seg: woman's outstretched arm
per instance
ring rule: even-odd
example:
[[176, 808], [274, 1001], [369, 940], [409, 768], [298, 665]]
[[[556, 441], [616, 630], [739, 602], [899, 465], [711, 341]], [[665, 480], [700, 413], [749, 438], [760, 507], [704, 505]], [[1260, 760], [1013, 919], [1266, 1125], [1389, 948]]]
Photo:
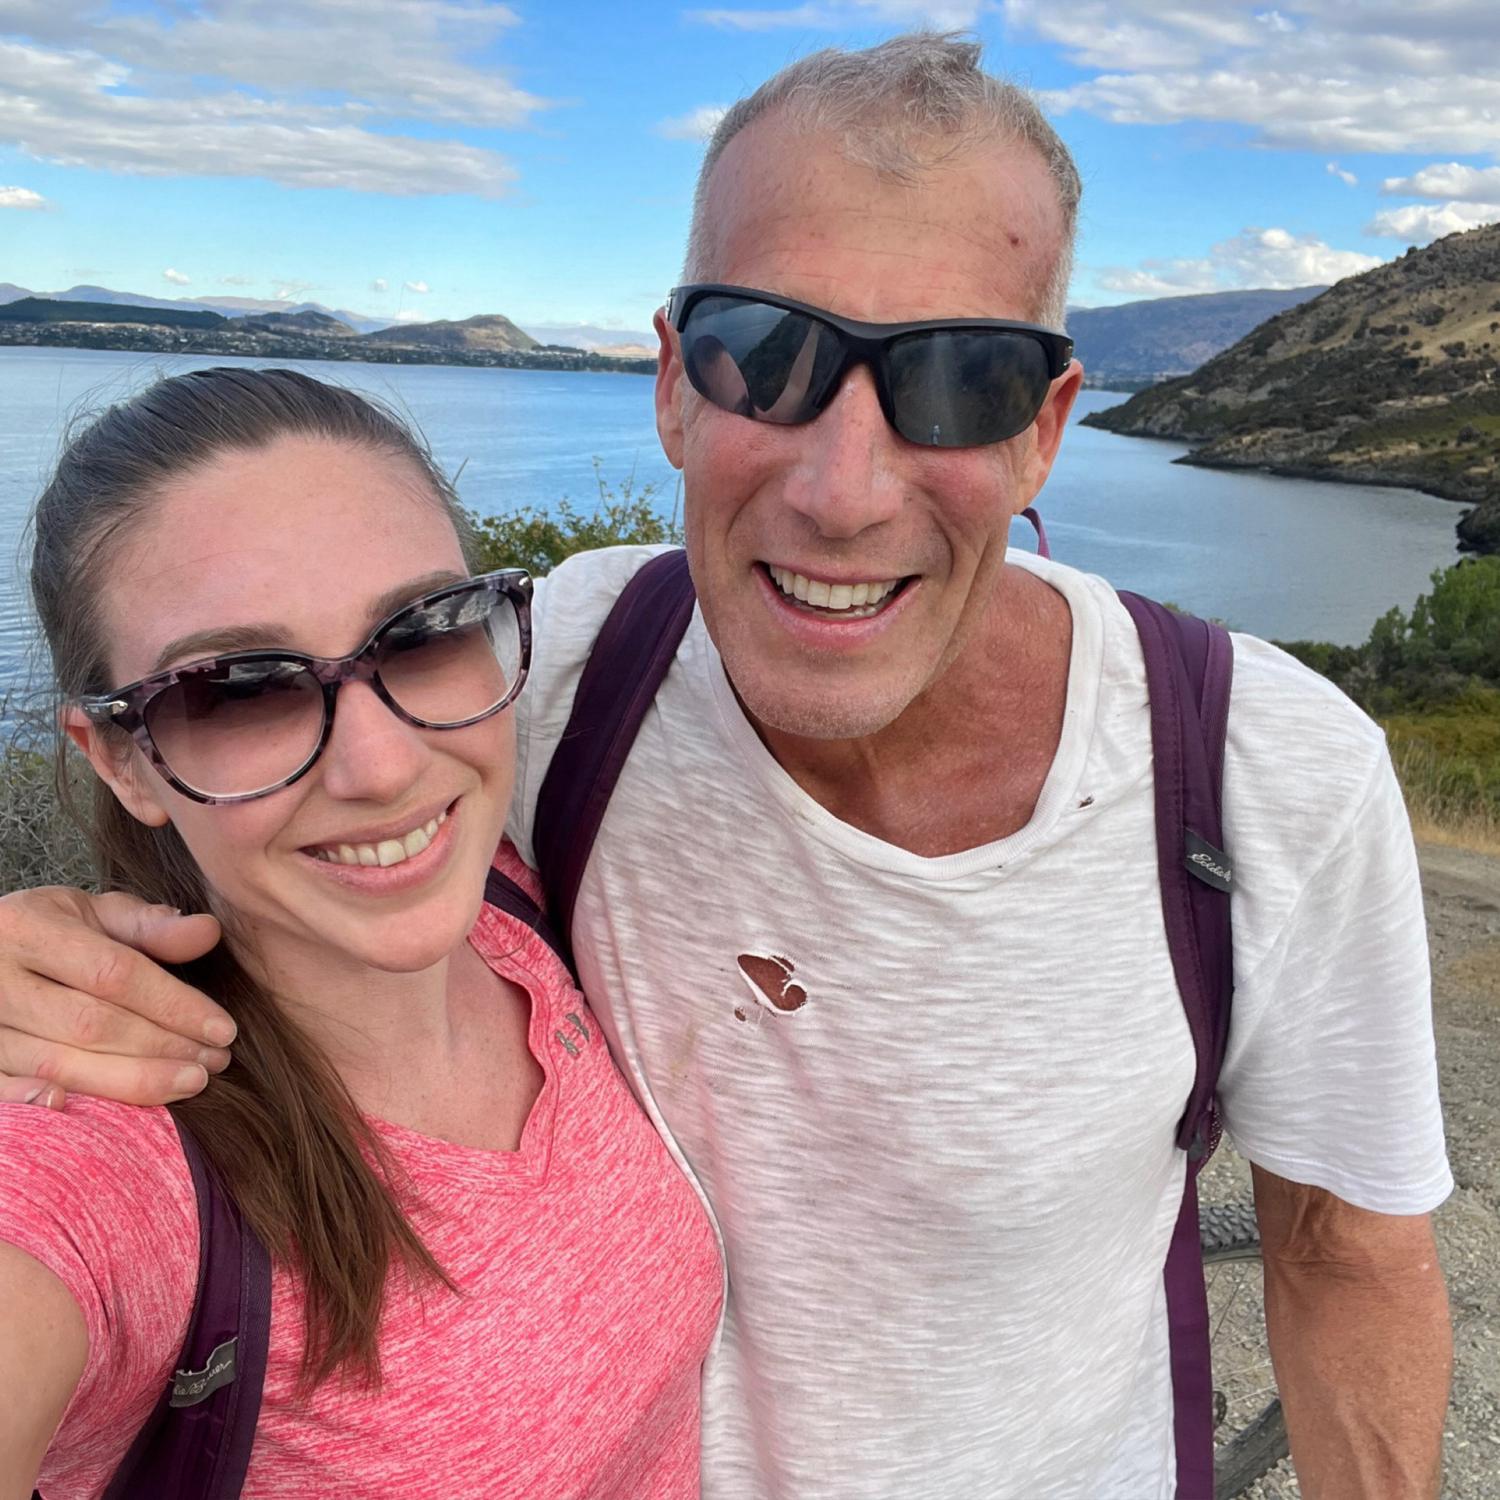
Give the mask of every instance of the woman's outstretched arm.
[[7, 1243], [0, 1242], [0, 1500], [29, 1500], [46, 1449], [83, 1374], [88, 1348], [85, 1318], [62, 1281], [30, 1255]]

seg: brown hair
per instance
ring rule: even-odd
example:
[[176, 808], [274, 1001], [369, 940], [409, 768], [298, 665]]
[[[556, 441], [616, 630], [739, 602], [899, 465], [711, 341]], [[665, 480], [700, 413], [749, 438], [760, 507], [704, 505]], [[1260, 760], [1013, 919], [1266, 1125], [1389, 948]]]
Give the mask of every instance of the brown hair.
[[[341, 1367], [373, 1383], [379, 1380], [378, 1329], [386, 1279], [395, 1262], [417, 1277], [447, 1279], [404, 1216], [391, 1192], [389, 1159], [330, 1063], [224, 942], [207, 956], [174, 971], [224, 1005], [239, 1026], [232, 1065], [199, 1095], [170, 1106], [198, 1140], [247, 1219], [275, 1257], [296, 1262], [306, 1284], [306, 1340], [301, 1376], [310, 1387]], [[165, 379], [99, 415], [69, 443], [35, 509], [31, 585], [62, 702], [112, 688], [98, 600], [112, 545], [150, 508], [163, 487], [229, 451], [258, 449], [286, 436], [313, 437], [373, 450], [409, 464], [452, 518], [467, 552], [471, 535], [453, 489], [424, 446], [399, 419], [358, 394], [292, 371], [213, 368]], [[91, 816], [68, 795], [67, 745], [60, 735], [56, 758], [59, 791], [90, 839], [102, 885], [188, 912], [209, 910], [212, 893], [174, 826], [149, 827], [131, 816], [102, 781], [95, 781]]]

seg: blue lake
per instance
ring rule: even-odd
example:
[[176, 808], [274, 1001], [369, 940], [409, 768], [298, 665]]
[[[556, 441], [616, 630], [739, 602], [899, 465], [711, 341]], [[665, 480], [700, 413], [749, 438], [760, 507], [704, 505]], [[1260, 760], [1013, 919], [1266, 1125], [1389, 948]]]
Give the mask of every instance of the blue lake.
[[[1127, 586], [1268, 637], [1356, 642], [1392, 604], [1408, 608], [1436, 569], [1455, 561], [1459, 506], [1406, 490], [1330, 484], [1174, 466], [1182, 445], [1115, 436], [1074, 424], [1041, 502], [1054, 556]], [[450, 474], [460, 470], [461, 497], [476, 512], [499, 513], [519, 505], [547, 506], [566, 496], [584, 510], [598, 503], [598, 484], [652, 486], [658, 507], [669, 514], [676, 498], [676, 477], [656, 443], [650, 379], [636, 375], [310, 362], [301, 368], [381, 397], [419, 425]], [[0, 685], [19, 685], [25, 675], [31, 631], [21, 578], [26, 517], [72, 418], [137, 389], [156, 374], [236, 361], [58, 349], [0, 348]], [[1078, 414], [1123, 400], [1113, 393], [1084, 392]]]

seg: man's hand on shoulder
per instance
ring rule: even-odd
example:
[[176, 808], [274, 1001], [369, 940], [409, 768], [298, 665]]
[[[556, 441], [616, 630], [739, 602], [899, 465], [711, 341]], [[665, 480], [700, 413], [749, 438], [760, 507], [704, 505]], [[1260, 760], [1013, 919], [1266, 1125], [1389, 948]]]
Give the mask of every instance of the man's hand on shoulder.
[[210, 1074], [227, 1066], [235, 1024], [218, 1005], [159, 966], [198, 958], [215, 946], [221, 936], [218, 921], [206, 914], [184, 915], [117, 893], [98, 896], [63, 887], [45, 887], [0, 897], [0, 1098], [60, 1107], [66, 1090], [142, 1105], [164, 1104], [199, 1092]]

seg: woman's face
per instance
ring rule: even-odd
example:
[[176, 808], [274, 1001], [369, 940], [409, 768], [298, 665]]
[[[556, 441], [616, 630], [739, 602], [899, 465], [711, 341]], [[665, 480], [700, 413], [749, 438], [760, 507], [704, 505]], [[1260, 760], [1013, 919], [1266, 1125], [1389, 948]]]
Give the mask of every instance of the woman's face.
[[[440, 961], [462, 941], [480, 905], [486, 870], [503, 831], [514, 770], [514, 729], [509, 711], [460, 730], [421, 730], [396, 717], [366, 682], [342, 686], [327, 747], [311, 770], [293, 784], [249, 802], [207, 806], [181, 795], [163, 780], [134, 745], [110, 758], [96, 745], [92, 759], [132, 813], [150, 823], [173, 822], [215, 893], [221, 915], [229, 915], [268, 964], [309, 953], [325, 963], [334, 954], [381, 970], [412, 973]], [[397, 457], [326, 440], [288, 437], [262, 450], [229, 452], [171, 485], [130, 530], [107, 566], [101, 602], [115, 684], [227, 650], [280, 646], [328, 658], [352, 652], [393, 607], [467, 573], [453, 526], [415, 466]], [[353, 865], [318, 855], [397, 839], [443, 819], [429, 846], [387, 867]], [[163, 658], [164, 647], [209, 632], [225, 640], [191, 641]]]

